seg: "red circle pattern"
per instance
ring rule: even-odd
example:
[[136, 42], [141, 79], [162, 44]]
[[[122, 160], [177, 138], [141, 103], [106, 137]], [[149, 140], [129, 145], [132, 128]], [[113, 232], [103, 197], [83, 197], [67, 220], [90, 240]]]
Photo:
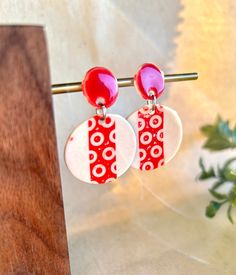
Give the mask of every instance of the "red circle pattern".
[[106, 183], [113, 180], [117, 178], [116, 159], [116, 147], [115, 120], [108, 116], [106, 117], [105, 121], [101, 122], [99, 116], [95, 115], [95, 116], [88, 120], [88, 129], [89, 129], [88, 133], [89, 145], [90, 173], [90, 177], [92, 182], [101, 184]]
[[164, 114], [162, 106], [156, 105], [154, 113], [150, 113], [150, 109], [146, 106], [138, 111], [138, 140], [139, 150], [140, 170], [152, 170], [164, 165]]

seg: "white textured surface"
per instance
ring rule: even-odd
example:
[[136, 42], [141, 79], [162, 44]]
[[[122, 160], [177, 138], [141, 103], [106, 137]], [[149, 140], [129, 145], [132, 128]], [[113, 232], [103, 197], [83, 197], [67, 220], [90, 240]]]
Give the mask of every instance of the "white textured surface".
[[[88, 121], [86, 121], [77, 126], [69, 136], [68, 140], [65, 146], [65, 161], [67, 165], [72, 174], [78, 179], [84, 182], [92, 183], [90, 175], [89, 153], [88, 134]], [[124, 174], [128, 170], [131, 165], [133, 161], [136, 147], [136, 141], [134, 132], [132, 128], [128, 122], [121, 116], [112, 114], [108, 114], [111, 119], [115, 122], [116, 150], [117, 176], [117, 178]], [[69, 141], [72, 136], [73, 140]]]
[[[204, 208], [211, 198], [207, 192], [209, 184], [196, 182], [195, 177], [199, 171], [198, 159], [201, 154], [208, 162], [216, 164], [234, 152], [219, 153], [210, 155], [200, 149], [203, 139], [199, 132], [199, 126], [212, 121], [218, 113], [235, 122], [236, 78], [236, 2], [232, 0], [201, 0], [197, 1], [181, 0], [151, 0], [147, 1], [127, 0], [39, 0], [0, 0], [0, 23], [45, 24], [48, 39], [51, 73], [53, 83], [81, 80], [88, 69], [96, 65], [106, 66], [119, 77], [131, 76], [140, 64], [150, 61], [159, 65], [166, 73], [198, 71], [200, 75], [199, 81], [166, 84], [166, 94], [161, 97], [162, 104], [167, 105], [178, 112], [183, 123], [184, 133], [183, 143], [176, 157], [165, 168], [146, 173], [132, 169], [115, 184], [103, 186], [97, 186], [81, 184], [71, 176], [67, 170], [63, 160], [64, 145], [67, 137], [74, 127], [94, 114], [93, 108], [89, 106], [81, 94], [55, 96], [54, 103], [64, 200], [72, 271], [73, 275], [121, 274], [196, 275], [216, 275], [235, 274], [236, 235], [235, 228], [227, 221], [224, 208], [212, 222], [204, 217]], [[110, 112], [119, 114], [125, 117], [142, 106], [143, 102], [131, 87], [120, 91], [119, 99]]]
[[[69, 136], [65, 145], [65, 151], [64, 155], [66, 164], [71, 173], [77, 178], [85, 182], [90, 183], [91, 183], [90, 174], [89, 155], [88, 132], [88, 122], [86, 119], [86, 121], [77, 126], [72, 132]], [[72, 142], [70, 139], [73, 138]]]

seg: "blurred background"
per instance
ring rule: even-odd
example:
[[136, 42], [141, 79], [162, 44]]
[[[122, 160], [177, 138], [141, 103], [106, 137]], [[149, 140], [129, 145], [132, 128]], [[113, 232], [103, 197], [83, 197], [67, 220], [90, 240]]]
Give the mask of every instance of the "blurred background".
[[[81, 93], [53, 96], [67, 230], [72, 274], [193, 274], [235, 274], [236, 235], [234, 226], [229, 223], [223, 209], [212, 221], [204, 217], [205, 208], [211, 198], [208, 192], [209, 184], [195, 180], [199, 172], [198, 160], [201, 155], [209, 163], [218, 163], [235, 154], [233, 150], [210, 154], [201, 149], [204, 140], [199, 130], [200, 125], [213, 122], [218, 113], [235, 123], [236, 77], [236, 2], [232, 0], [219, 1], [153, 0], [146, 1], [128, 0], [42, 0], [38, 1], [28, 0], [0, 0], [0, 24], [35, 24], [45, 26], [50, 61], [51, 83], [73, 82], [82, 80], [88, 68], [99, 65], [107, 67], [118, 77], [126, 77], [134, 75], [139, 65], [146, 62], [154, 62], [166, 73], [176, 73], [197, 71], [200, 77], [197, 81], [166, 84], [166, 90], [159, 102], [176, 110], [182, 119], [184, 131], [183, 143], [176, 157], [166, 167], [150, 172], [141, 172], [131, 169], [115, 183], [101, 186], [95, 186], [84, 184], [75, 179], [66, 168], [63, 156], [65, 142], [73, 128], [94, 114], [94, 110], [87, 102]], [[145, 104], [133, 88], [121, 88], [118, 102], [108, 111], [125, 117]]]

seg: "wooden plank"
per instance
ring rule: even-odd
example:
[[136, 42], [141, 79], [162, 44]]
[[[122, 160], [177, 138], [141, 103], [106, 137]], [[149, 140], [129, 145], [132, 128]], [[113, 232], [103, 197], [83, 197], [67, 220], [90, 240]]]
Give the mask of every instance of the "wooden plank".
[[23, 26], [6, 26], [0, 28], [0, 274], [70, 274], [63, 205], [60, 181], [55, 132], [49, 81], [48, 59], [43, 29], [39, 27]]

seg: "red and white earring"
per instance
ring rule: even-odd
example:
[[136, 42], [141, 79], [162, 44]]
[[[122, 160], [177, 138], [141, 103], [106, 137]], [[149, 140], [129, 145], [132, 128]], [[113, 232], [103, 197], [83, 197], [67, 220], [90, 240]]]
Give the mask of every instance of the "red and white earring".
[[99, 67], [95, 67], [88, 71], [83, 81], [82, 86], [83, 93], [90, 104], [96, 107], [96, 114], [76, 128], [69, 137], [65, 149], [65, 161], [69, 169], [74, 176], [84, 182], [95, 184], [101, 184], [113, 181], [124, 173], [130, 166], [135, 156], [136, 144], [135, 134], [129, 123], [121, 116], [113, 114], [106, 115], [106, 108], [110, 107], [116, 100], [118, 96], [118, 89], [117, 80], [110, 71], [105, 68]]
[[173, 158], [178, 150], [182, 140], [182, 124], [177, 112], [166, 106], [163, 106], [156, 103], [157, 98], [164, 92], [164, 74], [158, 67], [153, 64], [146, 63], [139, 69], [134, 78], [134, 84], [141, 97], [148, 101], [146, 105], [130, 115], [128, 118], [129, 123], [131, 124], [136, 134], [137, 146], [136, 154], [133, 162], [132, 167], [142, 170], [152, 170], [162, 166]]

